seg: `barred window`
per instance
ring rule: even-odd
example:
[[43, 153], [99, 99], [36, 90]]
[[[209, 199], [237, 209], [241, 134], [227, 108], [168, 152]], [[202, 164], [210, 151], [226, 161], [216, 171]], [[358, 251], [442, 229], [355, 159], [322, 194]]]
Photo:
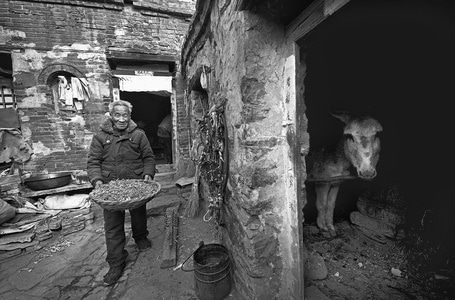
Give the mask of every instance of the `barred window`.
[[16, 108], [16, 103], [13, 90], [12, 84], [12, 80], [6, 80], [2, 78], [0, 80], [1, 84], [0, 93], [1, 98], [0, 109], [3, 108], [8, 108], [13, 107], [11, 108]]
[[14, 94], [12, 74], [12, 62], [10, 53], [6, 53], [0, 52], [0, 109], [7, 108], [16, 108], [16, 100]]

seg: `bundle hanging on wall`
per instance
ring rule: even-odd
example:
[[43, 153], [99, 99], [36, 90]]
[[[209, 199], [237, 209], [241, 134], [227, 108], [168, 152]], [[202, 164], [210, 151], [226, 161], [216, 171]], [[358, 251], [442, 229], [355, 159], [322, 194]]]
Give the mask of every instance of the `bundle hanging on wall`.
[[225, 190], [227, 179], [227, 166], [228, 162], [227, 157], [228, 153], [227, 144], [227, 132], [225, 126], [224, 108], [226, 101], [223, 101], [221, 104], [212, 106], [199, 121], [199, 137], [198, 144], [192, 146], [197, 148], [196, 176], [189, 202], [186, 208], [186, 214], [193, 217], [196, 215], [199, 207], [199, 192], [198, 188], [200, 179], [203, 179], [208, 186], [208, 209], [204, 216], [204, 220], [208, 221], [214, 217], [216, 223], [219, 224], [221, 207], [224, 201]]

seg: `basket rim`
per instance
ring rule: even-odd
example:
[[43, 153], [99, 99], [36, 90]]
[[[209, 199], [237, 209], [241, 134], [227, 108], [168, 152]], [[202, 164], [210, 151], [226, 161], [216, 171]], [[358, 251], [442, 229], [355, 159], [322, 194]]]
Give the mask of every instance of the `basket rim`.
[[[156, 189], [153, 193], [145, 195], [144, 197], [138, 198], [131, 198], [127, 200], [121, 201], [113, 201], [100, 199], [93, 196], [89, 194], [89, 199], [94, 202], [101, 206], [101, 207], [105, 209], [116, 210], [124, 210], [133, 208], [138, 207], [148, 202], [160, 192], [161, 188], [161, 184], [156, 181], [152, 181], [147, 183], [156, 185]], [[144, 181], [141, 179], [120, 179], [123, 180]]]

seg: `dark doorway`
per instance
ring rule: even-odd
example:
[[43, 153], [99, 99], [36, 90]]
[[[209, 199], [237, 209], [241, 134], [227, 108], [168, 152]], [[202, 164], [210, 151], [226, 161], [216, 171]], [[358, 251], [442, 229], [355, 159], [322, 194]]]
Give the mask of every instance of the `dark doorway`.
[[[455, 55], [455, 5], [450, 1], [351, 1], [325, 21], [298, 44], [306, 64], [305, 91], [305, 101], [311, 149], [316, 149], [326, 145], [333, 145], [334, 138], [342, 133], [343, 123], [327, 114], [332, 110], [342, 110], [371, 115], [379, 120], [384, 129], [381, 135], [381, 154], [377, 168], [378, 176], [371, 182], [356, 180], [343, 184], [338, 195], [335, 212], [339, 219], [349, 218], [349, 213], [354, 210], [358, 196], [366, 191], [379, 189], [393, 181], [397, 184], [407, 204], [407, 226], [420, 228], [425, 222], [425, 231], [421, 233], [434, 245], [440, 245], [441, 260], [453, 262], [455, 246], [451, 238], [455, 233], [455, 206], [450, 185], [455, 164], [448, 143], [450, 131], [449, 126], [452, 116], [451, 103], [455, 97]], [[310, 222], [315, 216], [311, 206], [314, 201], [310, 192], [304, 218]]]
[[154, 152], [157, 164], [167, 164], [168, 162], [165, 156], [165, 143], [157, 136], [158, 126], [163, 119], [168, 115], [171, 114], [171, 101], [169, 96], [160, 96], [155, 94], [144, 92], [126, 92], [120, 91], [120, 98], [129, 102], [133, 105], [132, 120], [138, 124], [138, 126], [144, 130], [148, 138]]

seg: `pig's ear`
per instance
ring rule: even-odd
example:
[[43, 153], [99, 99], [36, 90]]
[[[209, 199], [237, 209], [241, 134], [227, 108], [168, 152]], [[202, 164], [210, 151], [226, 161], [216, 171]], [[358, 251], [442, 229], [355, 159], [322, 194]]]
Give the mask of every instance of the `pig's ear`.
[[347, 124], [351, 119], [351, 114], [349, 112], [345, 111], [330, 111], [329, 114], [336, 118], [340, 120], [344, 123]]

